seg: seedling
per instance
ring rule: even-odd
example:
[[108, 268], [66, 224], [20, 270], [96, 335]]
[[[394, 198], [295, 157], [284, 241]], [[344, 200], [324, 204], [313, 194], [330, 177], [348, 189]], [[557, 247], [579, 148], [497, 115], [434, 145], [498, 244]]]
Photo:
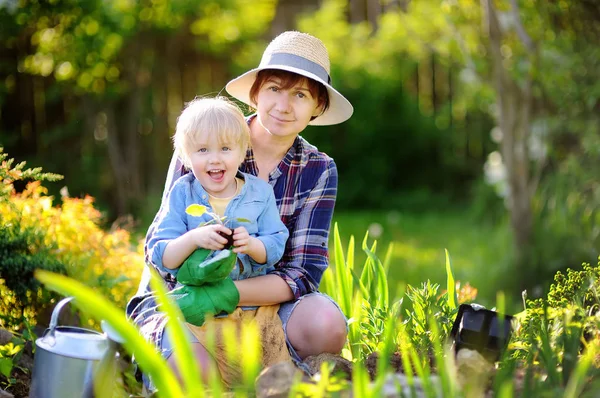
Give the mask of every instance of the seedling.
[[[230, 233], [229, 235], [219, 232], [219, 234], [227, 239], [227, 242], [224, 248], [228, 249], [233, 246], [233, 229], [227, 225], [232, 219], [226, 216], [221, 217], [213, 212], [208, 211], [207, 207], [203, 205], [196, 204], [192, 204], [186, 208], [186, 213], [190, 215], [195, 217], [199, 217], [205, 214], [209, 215], [212, 219], [208, 221], [199, 223], [198, 227], [214, 224], [220, 224], [230, 229]], [[251, 221], [247, 219], [243, 218], [232, 218], [238, 222], [250, 223]]]

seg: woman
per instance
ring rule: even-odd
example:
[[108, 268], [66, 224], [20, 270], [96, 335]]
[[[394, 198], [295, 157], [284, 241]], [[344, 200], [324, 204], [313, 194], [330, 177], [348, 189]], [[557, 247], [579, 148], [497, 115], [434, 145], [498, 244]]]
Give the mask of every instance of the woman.
[[[226, 87], [228, 93], [257, 111], [247, 119], [250, 129], [251, 144], [240, 170], [266, 180], [273, 188], [281, 219], [290, 232], [283, 257], [268, 275], [235, 281], [240, 297], [238, 306], [264, 306], [279, 305], [278, 311], [290, 356], [297, 364], [309, 356], [326, 352], [339, 354], [346, 340], [347, 330], [346, 319], [337, 305], [331, 298], [317, 291], [323, 273], [328, 265], [328, 239], [337, 191], [337, 170], [334, 161], [299, 135], [308, 125], [329, 125], [343, 122], [352, 115], [353, 109], [350, 103], [331, 86], [329, 57], [326, 48], [320, 40], [308, 34], [297, 32], [284, 32], [271, 42], [264, 53], [259, 67], [248, 72], [229, 82]], [[159, 345], [167, 357], [171, 346], [163, 341], [164, 321], [157, 314], [154, 320], [147, 317], [138, 321], [148, 337]], [[174, 155], [170, 165], [163, 199], [176, 179], [189, 172]], [[191, 338], [198, 363], [203, 367], [215, 366], [214, 361], [201, 344]], [[148, 291], [148, 273], [145, 269], [138, 296]], [[173, 275], [162, 273], [169, 286], [173, 286]], [[139, 301], [132, 301], [127, 309], [130, 315]], [[156, 219], [149, 229], [148, 235], [152, 235]], [[175, 368], [175, 360], [170, 356], [168, 361]]]

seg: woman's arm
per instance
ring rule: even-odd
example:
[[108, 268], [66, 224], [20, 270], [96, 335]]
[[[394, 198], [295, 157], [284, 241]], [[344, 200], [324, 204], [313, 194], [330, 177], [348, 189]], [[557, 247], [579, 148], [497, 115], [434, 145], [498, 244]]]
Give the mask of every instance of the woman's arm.
[[287, 240], [289, 236], [289, 232], [285, 225], [281, 220], [273, 191], [270, 185], [264, 182], [265, 190], [267, 193], [267, 199], [263, 210], [257, 219], [258, 235], [255, 239], [264, 247], [264, 257], [258, 258], [251, 255], [251, 261], [257, 265], [261, 264], [265, 264], [269, 267], [273, 267], [282, 257], [285, 250]]
[[268, 275], [260, 276], [241, 280], [233, 281], [239, 292], [240, 300], [238, 306], [256, 306], [277, 304], [292, 300], [294, 297], [288, 284], [280, 276]]
[[306, 199], [293, 225], [289, 229], [290, 234], [282, 260], [276, 266], [276, 270], [268, 275], [235, 282], [240, 292], [240, 305], [256, 305], [273, 304], [296, 299], [306, 294], [317, 290], [323, 273], [328, 266], [328, 240], [337, 191], [337, 169], [333, 160], [329, 159], [328, 164], [315, 185]]

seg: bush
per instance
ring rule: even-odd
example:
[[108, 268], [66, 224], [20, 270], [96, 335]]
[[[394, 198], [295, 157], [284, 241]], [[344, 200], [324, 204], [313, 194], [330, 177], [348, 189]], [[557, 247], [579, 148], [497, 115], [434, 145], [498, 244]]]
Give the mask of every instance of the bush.
[[26, 309], [35, 308], [42, 310], [50, 303], [53, 296], [46, 291], [40, 289], [40, 284], [33, 276], [35, 269], [42, 269], [65, 274], [67, 269], [64, 264], [51, 256], [51, 251], [44, 243], [45, 236], [40, 232], [32, 228], [21, 228], [19, 224], [0, 225], [0, 290], [4, 299], [0, 302], [1, 324], [5, 325], [22, 326], [23, 321], [32, 314], [26, 314]]
[[[144, 263], [141, 242], [130, 243], [130, 232], [119, 228], [109, 231], [100, 228], [102, 214], [93, 207], [94, 199], [88, 196], [82, 199], [69, 197], [64, 188], [61, 206], [53, 206], [53, 197], [47, 195], [47, 189], [40, 184], [42, 180], [56, 181], [60, 176], [41, 173], [40, 169], [24, 169], [24, 162], [12, 168], [13, 160], [5, 160], [7, 155], [1, 152], [0, 180], [2, 189], [0, 196], [0, 226], [2, 230], [0, 246], [11, 252], [11, 256], [0, 260], [4, 284], [0, 288], [20, 303], [32, 324], [38, 323], [36, 317], [44, 308], [52, 303], [50, 298], [36, 293], [36, 284], [32, 279], [33, 271], [38, 268], [64, 272], [71, 277], [80, 281], [111, 298], [115, 304], [124, 307], [128, 298], [134, 293]], [[28, 182], [20, 193], [15, 189], [14, 181]], [[13, 306], [14, 302], [6, 300], [0, 305]]]

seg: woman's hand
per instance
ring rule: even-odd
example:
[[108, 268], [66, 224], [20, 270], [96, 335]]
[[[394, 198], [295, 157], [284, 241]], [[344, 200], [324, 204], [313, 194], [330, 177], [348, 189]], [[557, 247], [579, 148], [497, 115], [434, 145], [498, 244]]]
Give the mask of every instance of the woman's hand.
[[193, 238], [193, 240], [197, 247], [213, 250], [222, 250], [227, 243], [227, 239], [219, 234], [219, 231], [226, 235], [230, 235], [232, 230], [220, 224], [215, 224], [213, 225], [208, 225], [197, 228], [188, 232]]
[[247, 254], [255, 261], [261, 264], [266, 262], [266, 250], [264, 244], [258, 239], [249, 235], [245, 227], [242, 226], [235, 229], [233, 235], [234, 243], [234, 247], [233, 251], [238, 254]]

